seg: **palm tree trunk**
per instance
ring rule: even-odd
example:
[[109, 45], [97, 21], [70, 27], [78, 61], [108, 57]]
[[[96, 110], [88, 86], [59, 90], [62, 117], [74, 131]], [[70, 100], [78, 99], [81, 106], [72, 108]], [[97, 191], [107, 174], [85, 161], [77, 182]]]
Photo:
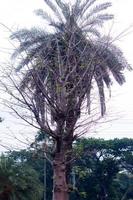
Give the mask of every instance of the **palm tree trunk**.
[[67, 168], [65, 162], [65, 157], [63, 152], [59, 152], [61, 153], [56, 153], [54, 159], [53, 170], [54, 174], [53, 179], [53, 200], [69, 200], [69, 193], [67, 181]]
[[[69, 200], [69, 181], [71, 169], [71, 164], [70, 166], [72, 153], [73, 134], [73, 128], [75, 124], [75, 121], [71, 119], [71, 121], [69, 116], [69, 118], [70, 122], [68, 124], [68, 119], [67, 121], [65, 130], [67, 131], [65, 133], [64, 130], [64, 120], [61, 118], [57, 123], [58, 126], [57, 131], [58, 138], [56, 140], [56, 145], [54, 157], [53, 162], [53, 200]], [[72, 115], [73, 119], [75, 118]]]

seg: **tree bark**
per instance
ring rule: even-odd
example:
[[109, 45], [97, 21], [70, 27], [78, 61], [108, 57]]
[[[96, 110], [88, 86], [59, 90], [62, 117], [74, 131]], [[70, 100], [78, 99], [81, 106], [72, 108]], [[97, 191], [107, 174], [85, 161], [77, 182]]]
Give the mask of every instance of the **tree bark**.
[[[66, 120], [66, 124], [63, 116], [65, 115], [63, 115], [58, 119], [57, 124], [57, 128], [56, 132], [58, 136], [56, 139], [55, 154], [54, 153], [53, 166], [53, 200], [69, 200], [69, 181], [71, 169], [71, 160], [72, 152], [73, 134], [73, 128], [75, 124], [74, 112], [71, 112]], [[70, 114], [72, 113], [73, 115], [71, 116]]]
[[67, 172], [67, 168], [65, 162], [65, 156], [63, 152], [59, 152], [61, 153], [55, 153], [55, 155], [53, 163], [53, 170], [54, 174], [53, 179], [53, 200], [69, 200], [69, 190], [66, 178]]

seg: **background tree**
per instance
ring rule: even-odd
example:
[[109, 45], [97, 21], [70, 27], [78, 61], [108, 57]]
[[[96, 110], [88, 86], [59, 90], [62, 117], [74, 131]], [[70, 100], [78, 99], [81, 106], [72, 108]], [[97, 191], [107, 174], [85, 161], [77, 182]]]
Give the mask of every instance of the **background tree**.
[[122, 200], [126, 200], [126, 199], [128, 200], [133, 199], [133, 174], [127, 173], [123, 173], [119, 174], [118, 178], [119, 186], [118, 191], [120, 195], [121, 199]]
[[[82, 115], [82, 107], [87, 108], [89, 115], [94, 108], [89, 106], [95, 101], [91, 94], [92, 90], [96, 83], [100, 100], [101, 116], [105, 114], [106, 109], [105, 102], [104, 85], [110, 88], [112, 81], [111, 79], [112, 75], [117, 82], [121, 85], [125, 82], [123, 71], [126, 68], [130, 68], [122, 53], [113, 43], [113, 39], [106, 37], [101, 37], [98, 28], [102, 26], [105, 21], [113, 18], [113, 16], [103, 12], [112, 5], [109, 2], [97, 5], [95, 0], [84, 1], [78, 0], [72, 5], [59, 0], [44, 0], [45, 4], [52, 10], [54, 17], [48, 15], [46, 11], [36, 10], [37, 15], [41, 16], [51, 24], [51, 32], [46, 32], [46, 29], [39, 29], [34, 28], [30, 30], [22, 29], [12, 34], [11, 38], [19, 41], [19, 46], [14, 53], [13, 57], [21, 59], [20, 64], [16, 59], [18, 73], [14, 75], [11, 71], [7, 74], [8, 79], [13, 85], [17, 91], [10, 90], [6, 83], [2, 83], [6, 89], [7, 93], [16, 99], [15, 105], [10, 103], [11, 109], [28, 123], [40, 129], [52, 137], [54, 145], [53, 152], [53, 167], [54, 171], [53, 188], [53, 200], [69, 200], [69, 176], [71, 169], [71, 163], [74, 157], [72, 144], [74, 140], [87, 131], [85, 124], [89, 125], [94, 120], [95, 112], [90, 120], [85, 121]], [[17, 108], [21, 106], [21, 110], [27, 108], [27, 112], [20, 114]]]
[[[96, 200], [106, 199], [111, 200], [128, 200], [133, 198], [133, 175], [130, 169], [133, 168], [133, 164], [129, 164], [129, 160], [133, 160], [133, 154], [132, 156], [133, 148], [133, 139], [116, 139], [112, 140], [94, 139], [95, 138], [87, 139], [83, 138], [75, 143], [74, 148], [78, 155], [77, 159], [73, 165], [73, 171], [74, 173], [70, 175], [71, 185], [70, 183], [71, 192], [70, 199], [73, 200], [79, 199], [80, 200], [87, 200], [85, 199]], [[44, 166], [42, 154], [42, 147], [40, 144], [40, 148], [31, 150], [27, 150], [15, 151], [8, 153], [8, 156], [16, 162], [18, 160], [24, 164], [30, 166], [39, 174], [39, 178], [43, 185], [43, 170]], [[47, 199], [51, 200], [52, 196], [52, 180], [53, 172], [51, 164], [47, 161], [47, 169], [46, 173], [47, 181]], [[130, 156], [128, 156], [128, 160], [125, 158], [130, 151]]]
[[[95, 139], [83, 139], [78, 141], [76, 147], [76, 151], [81, 152], [81, 157], [76, 161], [75, 165], [76, 183], [77, 190], [73, 193], [75, 200], [76, 198], [80, 199], [103, 200], [107, 199], [110, 200], [115, 200], [124, 198], [124, 192], [126, 198], [133, 198], [130, 196], [132, 193], [132, 174], [131, 170], [133, 166], [133, 162], [131, 165], [131, 160], [133, 160], [133, 154], [132, 156], [133, 148], [133, 139], [119, 139], [109, 140]], [[129, 197], [125, 194], [130, 194]], [[128, 160], [126, 158], [128, 154]], [[124, 189], [122, 192], [122, 187]]]
[[42, 196], [43, 188], [38, 176], [37, 172], [30, 166], [32, 165], [27, 165], [26, 163], [22, 163], [19, 159], [17, 161], [8, 156], [1, 156], [0, 159], [0, 199], [3, 200], [18, 200], [16, 199], [25, 200], [31, 200], [29, 199], [36, 200], [40, 200]]

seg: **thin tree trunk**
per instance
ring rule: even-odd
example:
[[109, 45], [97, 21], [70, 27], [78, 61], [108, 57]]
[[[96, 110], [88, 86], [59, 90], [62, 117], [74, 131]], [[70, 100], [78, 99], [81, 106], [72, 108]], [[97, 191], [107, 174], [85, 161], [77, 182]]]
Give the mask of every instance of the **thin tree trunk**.
[[56, 153], [54, 159], [53, 170], [54, 174], [53, 179], [53, 200], [69, 200], [69, 193], [68, 186], [66, 178], [67, 172], [65, 161], [65, 158], [64, 153], [60, 152], [61, 153]]

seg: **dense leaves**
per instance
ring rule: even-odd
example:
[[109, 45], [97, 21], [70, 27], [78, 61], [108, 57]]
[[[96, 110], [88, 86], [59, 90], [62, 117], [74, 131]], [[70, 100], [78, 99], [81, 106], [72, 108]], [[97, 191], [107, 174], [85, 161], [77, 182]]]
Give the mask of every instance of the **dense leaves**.
[[20, 199], [21, 200], [37, 200], [41, 199], [43, 190], [43, 188], [38, 176], [38, 173], [33, 169], [32, 165], [28, 165], [27, 163], [22, 163], [19, 158], [16, 163], [16, 160], [8, 156], [10, 155], [4, 156], [2, 155], [0, 158], [0, 199], [3, 200], [16, 200]]
[[[133, 175], [132, 173], [133, 163], [131, 163], [133, 160], [133, 139], [121, 139], [107, 140], [107, 141], [99, 139], [83, 139], [78, 141], [76, 145], [80, 148], [81, 156], [76, 163], [75, 169], [75, 173], [77, 178], [77, 193], [73, 194], [75, 198], [81, 195], [80, 199], [85, 199], [106, 200], [104, 199], [113, 200], [122, 199], [125, 194], [125, 199], [130, 199], [133, 192], [131, 188]], [[126, 196], [130, 193], [130, 198]], [[125, 184], [124, 190], [122, 189]], [[123, 181], [125, 176], [125, 182]], [[126, 158], [128, 154], [128, 159]]]

